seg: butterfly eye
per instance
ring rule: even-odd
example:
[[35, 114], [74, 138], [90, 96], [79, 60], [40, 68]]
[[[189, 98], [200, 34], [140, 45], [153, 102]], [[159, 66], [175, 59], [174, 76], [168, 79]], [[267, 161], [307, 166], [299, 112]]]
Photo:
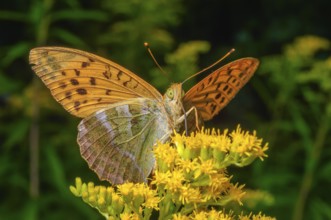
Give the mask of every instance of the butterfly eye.
[[181, 90], [181, 98], [183, 98], [185, 94], [184, 90]]
[[174, 95], [173, 88], [172, 90], [171, 88], [167, 90], [166, 94], [168, 98], [173, 99]]

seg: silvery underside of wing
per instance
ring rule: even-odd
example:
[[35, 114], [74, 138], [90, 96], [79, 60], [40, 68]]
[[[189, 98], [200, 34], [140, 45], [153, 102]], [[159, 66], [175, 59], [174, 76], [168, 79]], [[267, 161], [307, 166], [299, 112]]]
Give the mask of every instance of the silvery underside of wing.
[[110, 105], [108, 108], [101, 110], [82, 120], [78, 127], [78, 136], [77, 140], [80, 146], [81, 155], [87, 162], [90, 168], [96, 172], [100, 179], [109, 181], [114, 184], [120, 184], [126, 181], [135, 182], [145, 182], [154, 165], [154, 157], [152, 153], [153, 145], [159, 140], [165, 141], [172, 131], [169, 127], [167, 119], [160, 103], [154, 100], [145, 98], [136, 98]]

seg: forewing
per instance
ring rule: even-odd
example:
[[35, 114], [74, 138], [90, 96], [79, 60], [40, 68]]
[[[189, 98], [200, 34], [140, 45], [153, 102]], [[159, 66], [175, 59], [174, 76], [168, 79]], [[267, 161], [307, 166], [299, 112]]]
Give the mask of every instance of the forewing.
[[41, 47], [30, 50], [29, 62], [33, 65], [32, 68], [50, 90], [55, 99], [69, 112], [75, 116], [83, 118], [97, 111], [106, 107], [110, 104], [125, 100], [132, 98], [143, 97], [159, 100], [163, 99], [161, 94], [152, 86], [130, 71], [119, 65], [111, 61], [90, 53], [70, 48], [56, 47]]
[[100, 179], [109, 181], [114, 184], [120, 184], [126, 181], [135, 182], [145, 182], [154, 165], [154, 157], [151, 150], [158, 139], [165, 141], [170, 134], [171, 129], [169, 129], [167, 120], [162, 111], [162, 107], [154, 100], [139, 98], [141, 99], [132, 99], [126, 102], [117, 103], [99, 111], [81, 121], [78, 127], [78, 141], [82, 157], [86, 160], [90, 168], [96, 172]]
[[222, 108], [226, 106], [229, 102], [237, 93], [248, 81], [253, 75], [257, 68], [259, 64], [258, 60], [254, 58], [243, 58], [234, 61], [218, 69], [209, 75], [194, 86], [187, 92], [183, 98], [183, 102], [186, 110], [187, 110], [193, 106], [195, 106], [203, 120], [206, 121], [212, 119]]

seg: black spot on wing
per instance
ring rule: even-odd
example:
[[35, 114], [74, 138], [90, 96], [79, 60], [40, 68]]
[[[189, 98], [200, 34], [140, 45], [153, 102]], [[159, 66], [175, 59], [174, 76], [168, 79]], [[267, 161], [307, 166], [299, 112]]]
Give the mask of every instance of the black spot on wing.
[[92, 85], [96, 85], [96, 81], [95, 77], [91, 77], [90, 80], [90, 84]]
[[117, 74], [117, 79], [120, 80], [122, 79], [120, 79], [123, 74], [122, 70], [121, 72], [120, 70]]
[[75, 101], [74, 103], [74, 107], [77, 112], [80, 108], [79, 105], [80, 107], [80, 102], [79, 101]]
[[74, 69], [76, 76], [80, 76], [80, 71], [76, 69]]
[[65, 98], [67, 99], [71, 99], [71, 97], [72, 93], [69, 91], [65, 93]]
[[86, 95], [87, 93], [86, 89], [80, 88], [76, 90], [78, 94], [82, 95]]
[[81, 67], [83, 68], [85, 68], [91, 65], [90, 64], [89, 62], [82, 62]]
[[77, 79], [71, 79], [70, 81], [72, 85], [79, 85], [79, 83]]

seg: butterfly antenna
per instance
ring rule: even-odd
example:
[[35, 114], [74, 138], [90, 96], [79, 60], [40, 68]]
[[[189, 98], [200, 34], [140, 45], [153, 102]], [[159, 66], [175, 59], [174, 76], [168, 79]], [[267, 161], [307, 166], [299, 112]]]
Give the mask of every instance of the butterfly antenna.
[[154, 62], [163, 74], [168, 78], [168, 75], [159, 64], [155, 58], [150, 48], [148, 43], [146, 42], [145, 41], [144, 45], [147, 49], [147, 50], [152, 58]]
[[232, 53], [236, 50], [233, 47], [231, 50], [227, 52], [224, 56], [211, 65], [196, 73], [184, 80], [182, 83], [183, 84], [190, 79], [212, 68], [218, 64]]

